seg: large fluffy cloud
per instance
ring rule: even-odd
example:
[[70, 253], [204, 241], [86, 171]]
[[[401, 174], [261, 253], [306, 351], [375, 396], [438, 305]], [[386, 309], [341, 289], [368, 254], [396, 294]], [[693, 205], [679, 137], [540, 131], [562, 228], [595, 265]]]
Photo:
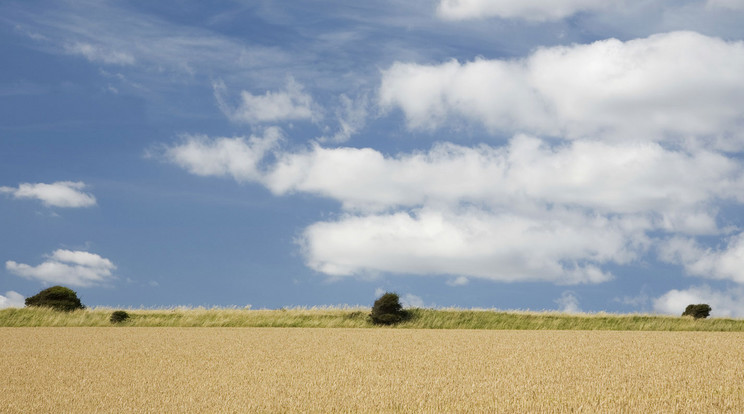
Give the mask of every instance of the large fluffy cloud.
[[696, 286], [683, 290], [671, 290], [653, 301], [654, 311], [675, 315], [681, 315], [687, 305], [705, 303], [710, 305], [712, 309], [711, 316], [716, 317], [744, 317], [744, 289], [740, 288], [731, 289], [726, 291], [721, 291], [713, 289], [706, 285], [701, 286]]
[[111, 261], [96, 254], [83, 251], [75, 251], [59, 249], [48, 255], [46, 261], [36, 266], [10, 261], [6, 261], [6, 269], [12, 273], [28, 279], [34, 279], [49, 283], [70, 285], [83, 287], [106, 283], [113, 278], [112, 272], [117, 268]]
[[[277, 195], [304, 192], [339, 200], [346, 212], [340, 219], [312, 224], [299, 237], [308, 265], [322, 273], [337, 276], [383, 272], [477, 277], [501, 281], [540, 280], [562, 283], [600, 282], [611, 277], [601, 266], [611, 263], [623, 264], [642, 256], [651, 244], [649, 233], [659, 230], [681, 235], [720, 234], [715, 205], [721, 200], [742, 201], [742, 165], [718, 153], [700, 148], [693, 152], [667, 149], [654, 142], [620, 142], [574, 141], [555, 146], [540, 138], [518, 135], [501, 148], [487, 145], [468, 147], [447, 143], [437, 144], [429, 151], [387, 156], [371, 148], [326, 148], [316, 145], [303, 152], [281, 152], [276, 145], [277, 140], [269, 135], [263, 138], [227, 138], [191, 140], [166, 148], [166, 157], [198, 175], [233, 176], [236, 180], [262, 183]], [[271, 148], [274, 162], [268, 163], [262, 158]]]
[[744, 43], [725, 41], [691, 32], [673, 32], [625, 42], [613, 39], [583, 45], [563, 46], [539, 49], [527, 58], [519, 60], [477, 60], [465, 63], [452, 61], [437, 65], [397, 63], [384, 71], [378, 102], [385, 108], [402, 108], [410, 128], [429, 129], [439, 127], [447, 118], [458, 117], [478, 122], [492, 130], [510, 132], [519, 131], [567, 138], [674, 139], [683, 142], [694, 138], [724, 149], [740, 149], [744, 143], [744, 76]]
[[502, 147], [483, 146], [467, 147], [446, 143], [435, 145], [430, 151], [387, 156], [371, 148], [324, 148], [317, 146], [306, 152], [281, 154], [277, 163], [267, 171], [262, 181], [277, 194], [299, 191], [313, 193], [339, 200], [347, 210], [382, 210], [387, 208], [429, 205], [455, 205], [466, 202], [496, 207], [511, 206], [534, 202], [584, 207], [611, 213], [658, 213], [666, 228], [694, 232], [715, 232], [715, 221], [709, 214], [708, 203], [717, 199], [740, 199], [744, 181], [740, 164], [718, 153], [702, 150], [693, 153], [668, 150], [655, 143], [633, 142], [610, 144], [598, 142], [579, 141], [552, 147], [547, 141], [521, 134]]
[[660, 256], [662, 260], [683, 266], [688, 274], [701, 277], [715, 279], [728, 279], [744, 285], [744, 232], [730, 237], [726, 246], [721, 249], [705, 248], [693, 239], [678, 237], [673, 238], [660, 245]]
[[534, 21], [558, 20], [572, 15], [579, 12], [605, 9], [623, 2], [619, 0], [522, 0], [518, 1], [508, 0], [441, 0], [436, 12], [441, 18], [449, 20], [460, 20], [492, 17], [509, 18], [517, 18]]
[[48, 206], [73, 208], [82, 207], [88, 207], [96, 205], [96, 200], [93, 195], [82, 191], [87, 186], [82, 182], [76, 182], [64, 181], [50, 184], [40, 183], [22, 183], [17, 188], [5, 187], [0, 187], [0, 193], [7, 193], [12, 194], [14, 198], [22, 198], [38, 199]]
[[[729, 225], [717, 216], [720, 203], [744, 203], [744, 173], [741, 162], [725, 151], [744, 148], [744, 134], [744, 45], [688, 32], [676, 32], [625, 42], [610, 40], [590, 44], [540, 49], [524, 60], [477, 60], [463, 64], [454, 61], [434, 66], [398, 63], [383, 72], [378, 103], [388, 108], [401, 107], [411, 128], [435, 128], [456, 116], [514, 136], [502, 146], [438, 143], [429, 150], [387, 155], [373, 148], [325, 147], [317, 143], [304, 150], [286, 151], [280, 147], [280, 131], [270, 128], [263, 137], [233, 138], [186, 137], [183, 142], [164, 148], [163, 157], [195, 174], [232, 177], [238, 181], [260, 183], [278, 195], [303, 192], [338, 200], [344, 212], [339, 217], [309, 225], [298, 238], [309, 267], [335, 277], [374, 273], [436, 274], [459, 280], [470, 277], [502, 281], [547, 281], [564, 284], [601, 282], [612, 278], [607, 265], [624, 264], [656, 251], [662, 260], [681, 264], [694, 274], [744, 282], [734, 270], [738, 246], [733, 240], [726, 251], [713, 254], [697, 246], [695, 237], [730, 235]], [[519, 131], [552, 137], [539, 138]]]
[[20, 308], [25, 306], [25, 297], [22, 295], [14, 291], [7, 291], [4, 296], [0, 294], [0, 309], [12, 307], [13, 308]]
[[430, 209], [423, 209], [412, 213], [403, 212], [387, 214], [344, 217], [337, 221], [316, 223], [308, 227], [302, 235], [302, 246], [310, 267], [320, 272], [335, 276], [385, 272], [425, 275], [452, 275], [469, 276], [501, 281], [547, 281], [566, 284], [595, 283], [609, 280], [612, 276], [600, 269], [600, 265], [609, 262], [623, 263], [633, 258], [635, 247], [629, 246], [630, 240], [625, 223], [613, 223], [599, 217], [588, 217], [572, 212], [552, 212], [546, 217], [532, 218], [511, 213], [493, 214], [477, 210], [457, 213]]

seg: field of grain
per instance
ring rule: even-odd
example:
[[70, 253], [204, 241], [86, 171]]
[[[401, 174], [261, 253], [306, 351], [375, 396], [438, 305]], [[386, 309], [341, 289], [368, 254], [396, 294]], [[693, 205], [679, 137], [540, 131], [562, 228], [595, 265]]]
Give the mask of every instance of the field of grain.
[[271, 328], [0, 328], [0, 413], [93, 412], [609, 412], [744, 412], [744, 333], [712, 332], [523, 331]]

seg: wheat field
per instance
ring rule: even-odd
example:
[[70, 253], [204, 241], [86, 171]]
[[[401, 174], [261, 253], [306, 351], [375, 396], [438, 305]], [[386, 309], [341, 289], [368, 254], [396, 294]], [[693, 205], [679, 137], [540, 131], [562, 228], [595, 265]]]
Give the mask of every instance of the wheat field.
[[284, 328], [0, 328], [0, 413], [191, 412], [438, 412], [604, 412], [608, 413], [667, 412], [744, 412], [744, 333], [716, 332], [527, 331]]

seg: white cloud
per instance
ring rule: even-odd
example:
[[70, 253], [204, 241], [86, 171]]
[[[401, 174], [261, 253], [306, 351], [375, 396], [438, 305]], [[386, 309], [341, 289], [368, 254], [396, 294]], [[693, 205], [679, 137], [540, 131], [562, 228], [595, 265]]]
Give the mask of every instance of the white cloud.
[[744, 284], [744, 232], [730, 237], [725, 248], [717, 250], [702, 247], [693, 239], [677, 237], [669, 239], [659, 246], [659, 257], [664, 261], [684, 266], [686, 272], [691, 275], [714, 279], [725, 279]]
[[425, 306], [423, 299], [419, 296], [408, 293], [404, 295], [401, 299], [401, 305], [405, 308], [424, 308]]
[[64, 181], [50, 184], [38, 183], [34, 184], [28, 183], [21, 183], [18, 188], [4, 187], [0, 187], [0, 193], [7, 193], [12, 194], [14, 198], [20, 199], [25, 198], [38, 199], [48, 206], [69, 208], [88, 207], [96, 205], [96, 200], [93, 195], [82, 191], [86, 186], [83, 182], [79, 182]]
[[258, 123], [298, 120], [313, 120], [319, 116], [313, 109], [315, 105], [311, 96], [305, 93], [302, 86], [291, 78], [287, 82], [285, 91], [277, 92], [268, 91], [263, 95], [254, 95], [247, 91], [241, 91], [241, 100], [235, 108], [226, 101], [226, 85], [220, 81], [213, 84], [215, 97], [221, 110], [232, 122], [253, 124]]
[[575, 293], [571, 291], [564, 291], [560, 298], [556, 299], [554, 302], [558, 304], [561, 312], [570, 313], [578, 313], [582, 311], [579, 304], [579, 300]]
[[64, 49], [68, 54], [80, 55], [92, 62], [100, 62], [108, 64], [127, 65], [131, 65], [135, 63], [135, 59], [133, 55], [127, 52], [118, 51], [112, 50], [102, 46], [97, 46], [90, 43], [82, 42], [77, 42], [65, 45]]
[[20, 308], [25, 306], [25, 297], [18, 293], [14, 291], [7, 291], [4, 296], [0, 294], [0, 309], [7, 308]]
[[708, 0], [706, 4], [707, 8], [717, 8], [722, 9], [739, 11], [740, 10], [744, 10], [744, 1], [740, 0]]
[[739, 288], [722, 291], [715, 290], [706, 285], [691, 287], [685, 290], [671, 290], [653, 301], [654, 311], [680, 316], [688, 305], [705, 303], [711, 306], [711, 317], [744, 317], [744, 289]]
[[677, 234], [719, 234], [715, 204], [720, 200], [742, 201], [742, 168], [738, 162], [704, 148], [691, 152], [665, 149], [659, 143], [637, 142], [608, 143], [579, 140], [552, 147], [546, 140], [520, 135], [502, 147], [465, 147], [447, 143], [435, 145], [430, 151], [388, 156], [370, 148], [325, 148], [318, 145], [301, 152], [273, 152], [273, 164], [263, 159], [278, 141], [278, 131], [263, 138], [239, 139], [190, 139], [165, 151], [166, 158], [197, 175], [233, 176], [237, 181], [261, 183], [278, 195], [302, 191], [338, 200], [347, 212], [339, 220], [315, 223], [306, 228], [300, 239], [309, 267], [332, 276], [375, 274], [380, 272], [448, 275], [459, 283], [473, 277], [504, 281], [545, 280], [560, 283], [596, 283], [612, 277], [600, 268], [609, 263], [626, 263], [644, 253], [652, 242], [648, 233], [659, 230]]
[[448, 118], [457, 117], [480, 123], [493, 131], [534, 133], [573, 139], [582, 138], [674, 140], [681, 142], [697, 139], [726, 150], [744, 148], [744, 76], [744, 43], [725, 41], [691, 32], [673, 32], [625, 42], [613, 39], [582, 45], [562, 46], [539, 49], [527, 58], [520, 60], [480, 60], [464, 63], [453, 61], [433, 66], [398, 62], [383, 72], [378, 104], [387, 109], [398, 107], [404, 111], [410, 129], [433, 129], [442, 125]]
[[522, 0], [518, 1], [508, 0], [440, 0], [437, 10], [438, 17], [449, 20], [461, 20], [497, 17], [508, 19], [516, 18], [533, 21], [544, 21], [559, 20], [580, 12], [601, 10], [610, 8], [623, 2], [616, 0]]
[[701, 150], [693, 154], [667, 150], [655, 143], [635, 143], [607, 144], [598, 142], [576, 141], [560, 147], [551, 147], [546, 141], [526, 136], [518, 136], [501, 148], [487, 146], [467, 147], [441, 143], [428, 151], [387, 157], [373, 149], [314, 147], [305, 153], [284, 153], [262, 180], [276, 194], [303, 191], [339, 200], [347, 210], [378, 211], [392, 208], [428, 205], [455, 205], [466, 202], [498, 208], [536, 203], [583, 207], [609, 213], [654, 213], [658, 215], [656, 227], [695, 234], [717, 232], [716, 220], [708, 204], [715, 199], [737, 199], [744, 188], [741, 165], [717, 153]]
[[113, 278], [112, 272], [117, 268], [110, 260], [89, 252], [59, 249], [48, 255], [46, 261], [36, 266], [32, 266], [12, 261], [6, 261], [6, 269], [12, 273], [28, 279], [36, 279], [46, 283], [79, 286], [90, 286], [104, 283]]
[[263, 158], [277, 146], [282, 137], [281, 131], [277, 128], [267, 128], [264, 132], [264, 137], [252, 136], [246, 140], [242, 137], [228, 138], [223, 137], [212, 139], [202, 135], [184, 135], [181, 143], [166, 147], [163, 152], [162, 157], [168, 161], [180, 166], [193, 174], [201, 176], [230, 176], [239, 182], [260, 180], [262, 176], [260, 165]]
[[462, 276], [459, 276], [455, 278], [448, 281], [447, 284], [451, 286], [463, 286], [468, 284], [470, 280], [466, 277]]
[[340, 100], [340, 105], [336, 111], [336, 117], [339, 124], [338, 129], [335, 134], [329, 137], [322, 137], [317, 140], [320, 142], [334, 142], [338, 143], [348, 141], [352, 135], [356, 133], [365, 126], [368, 111], [367, 107], [368, 103], [368, 99], [365, 95], [354, 100], [345, 95], [341, 95]]
[[601, 270], [600, 266], [606, 262], [624, 263], [635, 258], [635, 251], [642, 247], [631, 245], [631, 238], [621, 224], [598, 217], [589, 217], [570, 211], [553, 211], [543, 218], [532, 218], [511, 213], [495, 214], [477, 210], [456, 213], [431, 209], [422, 209], [410, 214], [402, 212], [387, 214], [360, 216], [346, 216], [336, 221], [315, 223], [305, 229], [300, 241], [308, 266], [320, 272], [336, 277], [375, 272], [389, 272], [398, 274], [467, 276], [507, 282], [522, 281], [547, 281], [564, 284], [597, 283], [611, 279], [612, 275]]

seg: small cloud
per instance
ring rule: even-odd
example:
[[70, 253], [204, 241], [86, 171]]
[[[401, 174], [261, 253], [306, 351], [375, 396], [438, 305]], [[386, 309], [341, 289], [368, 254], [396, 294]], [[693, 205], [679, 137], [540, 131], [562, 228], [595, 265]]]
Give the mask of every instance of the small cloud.
[[403, 307], [422, 308], [425, 306], [422, 298], [418, 296], [409, 293], [405, 295], [401, 298], [401, 303]]
[[568, 313], [580, 313], [581, 311], [578, 298], [574, 292], [570, 291], [564, 291], [560, 298], [556, 299], [554, 302], [558, 304], [561, 312]]
[[47, 260], [41, 264], [33, 266], [13, 261], [6, 261], [6, 269], [15, 275], [29, 279], [33, 279], [52, 284], [61, 284], [84, 287], [101, 284], [113, 278], [112, 272], [117, 268], [111, 261], [96, 254], [83, 251], [74, 251], [59, 249], [47, 256]]
[[93, 45], [89, 43], [77, 42], [63, 46], [65, 51], [69, 54], [82, 56], [92, 62], [100, 62], [108, 64], [131, 65], [135, 63], [135, 58], [130, 53], [111, 50], [100, 46]]
[[263, 136], [237, 137], [229, 138], [225, 137], [211, 138], [204, 135], [184, 135], [181, 143], [159, 149], [146, 152], [145, 157], [157, 157], [179, 166], [196, 175], [203, 176], [232, 176], [236, 181], [243, 182], [260, 181], [264, 174], [261, 169], [261, 165], [265, 157], [277, 148], [283, 136], [280, 128], [270, 127], [265, 130]]
[[263, 95], [254, 95], [247, 91], [241, 91], [241, 99], [236, 108], [229, 104], [226, 100], [227, 89], [223, 81], [213, 82], [214, 95], [220, 109], [232, 122], [252, 124], [270, 122], [275, 122], [297, 120], [312, 120], [318, 117], [314, 109], [315, 105], [311, 96], [305, 93], [302, 86], [291, 78], [287, 82], [285, 90], [277, 92], [268, 91]]
[[18, 188], [6, 187], [0, 187], [0, 193], [5, 193], [12, 194], [15, 199], [36, 199], [41, 201], [47, 206], [53, 207], [72, 208], [88, 207], [96, 205], [96, 200], [93, 195], [82, 191], [87, 185], [82, 182], [63, 181], [50, 184], [40, 183], [33, 184], [29, 183], [21, 183]]
[[620, 303], [624, 305], [631, 306], [637, 308], [643, 308], [648, 304], [650, 299], [647, 294], [642, 294], [635, 296], [626, 296], [615, 298], [614, 301]]
[[363, 96], [355, 100], [350, 99], [347, 95], [340, 95], [341, 106], [336, 111], [336, 116], [339, 124], [338, 129], [334, 135], [329, 137], [325, 136], [317, 139], [323, 143], [328, 142], [337, 143], [346, 142], [355, 134], [365, 126], [368, 112], [368, 100], [367, 96]]
[[14, 291], [7, 291], [4, 296], [0, 294], [0, 309], [5, 308], [20, 308], [25, 306], [25, 297], [18, 293]]
[[464, 276], [460, 276], [452, 280], [447, 281], [446, 283], [450, 286], [463, 286], [468, 284], [469, 283], [469, 279]]

